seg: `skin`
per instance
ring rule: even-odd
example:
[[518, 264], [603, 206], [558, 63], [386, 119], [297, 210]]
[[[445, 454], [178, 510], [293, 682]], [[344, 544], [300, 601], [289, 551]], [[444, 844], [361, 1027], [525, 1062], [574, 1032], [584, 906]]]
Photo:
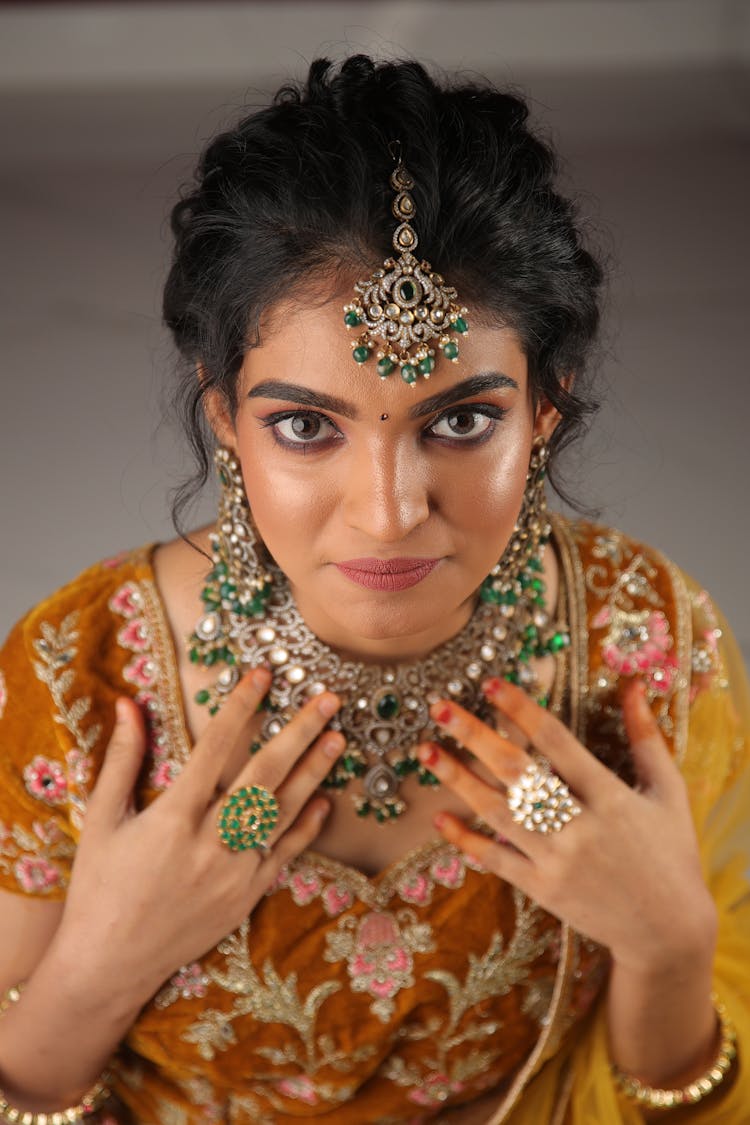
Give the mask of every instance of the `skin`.
[[[313, 701], [248, 763], [246, 747], [259, 725], [254, 713], [269, 683], [264, 670], [247, 675], [213, 720], [188, 701], [211, 676], [181, 657], [179, 671], [195, 746], [189, 764], [171, 788], [146, 810], [136, 811], [133, 794], [146, 743], [137, 707], [125, 701], [91, 800], [65, 906], [2, 895], [0, 962], [5, 986], [29, 978], [24, 997], [0, 1022], [0, 1069], [3, 1087], [21, 1108], [53, 1109], [72, 1102], [92, 1083], [143, 1005], [179, 966], [199, 957], [246, 916], [288, 860], [310, 845], [355, 865], [374, 848], [378, 867], [438, 831], [557, 915], [610, 948], [613, 964], [607, 998], [612, 1055], [621, 1066], [655, 1084], [686, 1082], [702, 1072], [715, 1047], [715, 1023], [709, 993], [717, 917], [702, 878], [683, 782], [642, 697], [634, 690], [624, 699], [626, 723], [642, 785], [634, 792], [608, 773], [560, 723], [518, 690], [489, 683], [488, 692], [508, 739], [444, 700], [432, 709], [436, 721], [477, 757], [476, 765], [426, 744], [419, 751], [444, 784], [438, 792], [416, 794], [414, 812], [380, 835], [354, 818], [345, 795], [336, 796], [328, 826], [322, 826], [331, 802], [314, 794], [344, 740], [321, 732], [338, 700], [330, 693]], [[432, 379], [410, 390], [395, 376], [382, 383], [372, 368], [356, 369], [340, 316], [350, 287], [327, 302], [276, 309], [263, 330], [263, 343], [245, 356], [234, 417], [215, 395], [206, 405], [218, 438], [238, 453], [258, 533], [287, 575], [308, 625], [342, 653], [373, 661], [417, 658], [461, 629], [471, 614], [479, 584], [502, 553], [519, 512], [533, 437], [551, 435], [558, 418], [548, 404], [531, 399], [523, 350], [512, 331], [473, 323], [456, 366], [440, 360]], [[520, 775], [531, 745], [545, 755], [575, 793], [584, 811], [562, 833], [543, 838], [514, 825], [499, 794]], [[283, 813], [269, 858], [231, 853], [217, 842], [216, 816], [226, 790], [257, 783], [276, 791]], [[197, 618], [205, 561], [180, 540], [157, 552], [156, 574], [177, 643]], [[343, 575], [334, 564], [362, 556], [439, 558], [429, 577], [406, 591], [369, 591]], [[465, 827], [476, 811], [516, 847], [497, 845]], [[555, 606], [558, 563], [550, 550], [544, 558], [550, 610]], [[491, 1113], [477, 1104], [443, 1117], [470, 1125]], [[482, 374], [484, 384], [463, 385], [457, 403], [429, 401]], [[320, 395], [341, 399], [321, 410]], [[543, 688], [552, 669], [539, 668]]]

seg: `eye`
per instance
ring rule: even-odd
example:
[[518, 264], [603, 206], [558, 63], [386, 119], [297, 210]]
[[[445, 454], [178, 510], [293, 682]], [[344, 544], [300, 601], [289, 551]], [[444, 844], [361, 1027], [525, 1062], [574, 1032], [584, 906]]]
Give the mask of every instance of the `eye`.
[[487, 439], [494, 432], [496, 421], [502, 418], [505, 412], [502, 408], [488, 405], [477, 408], [468, 407], [454, 408], [436, 419], [429, 428], [430, 435], [439, 439], [463, 442], [481, 441]]
[[324, 416], [315, 412], [305, 411], [296, 411], [282, 414], [274, 414], [265, 419], [263, 424], [272, 428], [275, 439], [281, 444], [298, 447], [324, 444], [337, 436], [339, 432], [332, 422]]

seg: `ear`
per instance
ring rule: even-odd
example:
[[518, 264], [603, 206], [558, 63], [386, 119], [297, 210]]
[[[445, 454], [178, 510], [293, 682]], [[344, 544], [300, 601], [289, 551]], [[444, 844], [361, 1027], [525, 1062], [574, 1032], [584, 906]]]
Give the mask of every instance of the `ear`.
[[[236, 452], [236, 432], [227, 403], [222, 393], [217, 388], [211, 388], [203, 394], [203, 406], [207, 420], [219, 444]], [[201, 383], [205, 380], [205, 374], [202, 365], [198, 364], [196, 370], [197, 377]]]
[[[557, 426], [561, 420], [561, 416], [559, 412], [546, 397], [542, 396], [537, 403], [534, 424], [534, 437], [543, 437], [545, 442], [549, 442]], [[566, 391], [571, 391], [575, 377], [571, 373], [560, 381]]]

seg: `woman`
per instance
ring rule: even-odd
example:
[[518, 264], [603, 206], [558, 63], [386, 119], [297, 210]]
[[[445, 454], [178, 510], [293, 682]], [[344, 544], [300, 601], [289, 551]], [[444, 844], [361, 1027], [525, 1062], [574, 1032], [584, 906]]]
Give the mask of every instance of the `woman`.
[[709, 597], [656, 552], [610, 530], [546, 517], [544, 476], [589, 409], [584, 372], [598, 323], [599, 265], [582, 245], [573, 207], [553, 188], [554, 156], [528, 129], [522, 101], [481, 86], [438, 87], [416, 63], [382, 64], [355, 56], [338, 69], [316, 61], [301, 92], [291, 88], [207, 147], [195, 183], [172, 212], [176, 245], [164, 313], [186, 367], [183, 403], [203, 482], [214, 444], [221, 492], [217, 526], [98, 564], [30, 613], [12, 632], [2, 652], [3, 1014], [0, 1024], [0, 1114], [8, 1121], [103, 1119], [143, 1122], [417, 1122], [744, 1122], [750, 1105], [747, 859], [742, 806], [748, 790], [748, 699], [736, 648]]

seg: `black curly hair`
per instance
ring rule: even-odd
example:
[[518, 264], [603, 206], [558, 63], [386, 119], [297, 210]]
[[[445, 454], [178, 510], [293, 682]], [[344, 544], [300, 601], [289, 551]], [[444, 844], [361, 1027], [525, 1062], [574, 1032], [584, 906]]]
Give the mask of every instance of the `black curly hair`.
[[[219, 389], [232, 414], [237, 408], [236, 385], [244, 353], [258, 342], [260, 317], [284, 294], [309, 287], [309, 278], [365, 266], [367, 272], [391, 252], [393, 142], [398, 141], [413, 180], [421, 250], [457, 290], [474, 315], [516, 330], [526, 355], [532, 396], [547, 398], [562, 415], [550, 451], [557, 452], [577, 435], [594, 408], [584, 377], [600, 319], [601, 264], [585, 246], [575, 204], [556, 190], [557, 159], [552, 147], [527, 127], [528, 107], [523, 98], [481, 82], [437, 81], [416, 61], [380, 62], [358, 54], [337, 65], [324, 58], [312, 62], [305, 83], [282, 86], [270, 105], [251, 114], [210, 142], [198, 163], [195, 179], [171, 211], [174, 255], [164, 292], [163, 314], [181, 357], [182, 372], [176, 402], [197, 461], [197, 473], [176, 492], [173, 514], [177, 527], [182, 510], [207, 480], [213, 443], [204, 417], [203, 398], [208, 390]], [[564, 380], [575, 372], [574, 389]], [[195, 378], [198, 363], [205, 377]]]

